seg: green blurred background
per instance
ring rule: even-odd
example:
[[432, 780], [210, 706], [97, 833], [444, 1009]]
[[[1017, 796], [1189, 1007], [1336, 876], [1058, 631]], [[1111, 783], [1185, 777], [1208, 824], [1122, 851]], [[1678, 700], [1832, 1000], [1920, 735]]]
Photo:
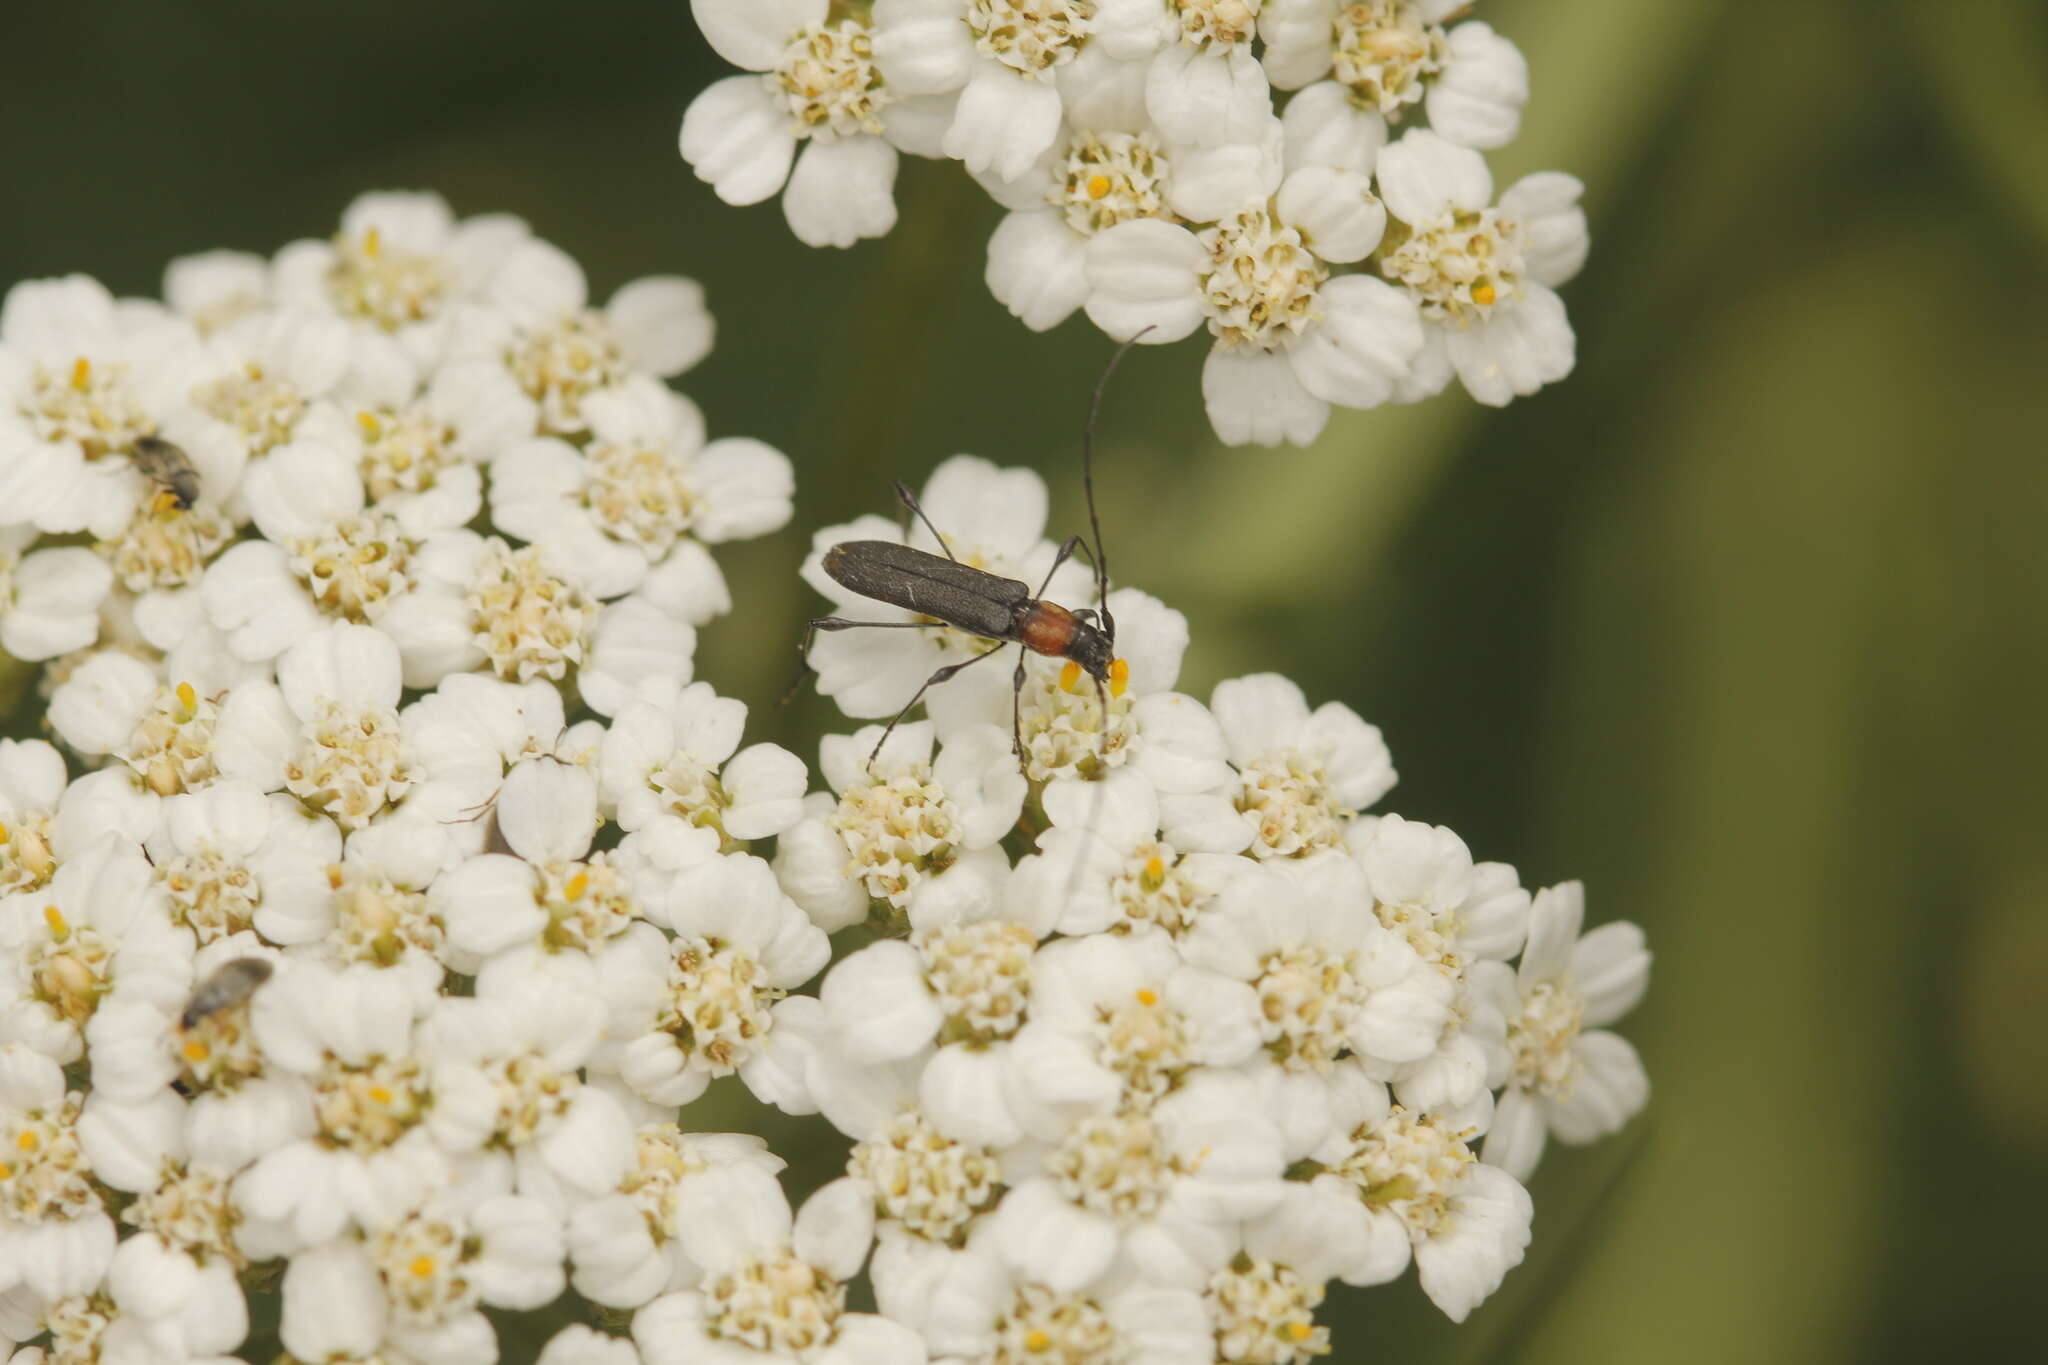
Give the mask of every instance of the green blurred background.
[[[2048, 647], [2048, 10], [2010, 0], [1777, 1], [1488, 0], [1481, 12], [1529, 54], [1537, 91], [1519, 144], [1493, 159], [1498, 179], [1561, 166], [1587, 181], [1596, 254], [1567, 294], [1582, 359], [1569, 382], [1498, 414], [1451, 396], [1416, 409], [1341, 415], [1311, 451], [1219, 450], [1198, 407], [1199, 344], [1134, 355], [1107, 407], [1101, 484], [1117, 574], [1186, 610], [1196, 634], [1184, 685], [1275, 668], [1382, 725], [1405, 778], [1390, 806], [1458, 828], [1480, 856], [1513, 860], [1531, 884], [1584, 876], [1594, 916], [1643, 922], [1659, 955], [1651, 998], [1628, 1024], [1657, 1084], [1649, 1114], [1603, 1147], [1554, 1153], [1535, 1179], [1537, 1243], [1500, 1295], [1461, 1330], [1440, 1320], [1411, 1285], [1347, 1299], [1337, 1358], [1607, 1362], [1910, 1360], [2041, 1348], [2033, 1309], [2048, 1215], [2048, 729], [2039, 718]], [[1046, 472], [1062, 528], [1081, 524], [1076, 443], [1086, 393], [1110, 347], [1083, 322], [1030, 335], [981, 286], [982, 247], [999, 214], [954, 166], [906, 162], [897, 233], [844, 254], [807, 251], [772, 206], [729, 210], [689, 175], [673, 144], [683, 107], [721, 68], [678, 0], [265, 3], [247, 0], [105, 0], [95, 5], [8, 5], [0, 24], [0, 281], [82, 269], [124, 292], [155, 292], [171, 255], [327, 234], [360, 189], [434, 187], [464, 213], [514, 210], [586, 264], [598, 295], [640, 274], [682, 271], [704, 280], [722, 331], [715, 355], [682, 382], [720, 434], [756, 434], [794, 456], [800, 485], [793, 529], [726, 555], [740, 610], [705, 634], [698, 672], [756, 703], [780, 691], [810, 599], [792, 573], [813, 528], [888, 505], [888, 485], [963, 449]], [[830, 716], [816, 701], [757, 713], [763, 733], [811, 753]]]

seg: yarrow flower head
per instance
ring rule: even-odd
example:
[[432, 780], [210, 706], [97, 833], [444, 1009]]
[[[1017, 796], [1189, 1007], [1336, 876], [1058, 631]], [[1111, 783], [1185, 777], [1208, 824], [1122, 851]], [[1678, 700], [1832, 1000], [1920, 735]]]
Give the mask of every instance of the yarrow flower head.
[[[1648, 1098], [1641, 1061], [1609, 1026], [1644, 993], [1649, 955], [1633, 925], [1584, 926], [1576, 883], [1531, 895], [1449, 830], [1374, 810], [1396, 778], [1378, 729], [1272, 673], [1181, 692], [1189, 619], [1052, 541], [1040, 477], [960, 455], [932, 473], [904, 524], [869, 516], [819, 532], [802, 576], [832, 601], [809, 661], [850, 725], [804, 758], [748, 736], [749, 706], [694, 675], [696, 635], [732, 607], [722, 547], [780, 529], [793, 511], [792, 464], [760, 441], [719, 436], [669, 380], [710, 344], [700, 289], [672, 276], [632, 283], [592, 308], [580, 268], [513, 218], [459, 218], [431, 194], [364, 197], [331, 238], [176, 262], [162, 302], [118, 300], [83, 278], [16, 286], [0, 316], [0, 645], [41, 670], [49, 737], [0, 744], [0, 1321], [25, 1360], [240, 1360], [268, 1321], [291, 1360], [657, 1365], [661, 1362], [1234, 1361], [1297, 1365], [1337, 1349], [1317, 1315], [1337, 1286], [1384, 1282], [1408, 1266], [1449, 1316], [1471, 1313], [1523, 1254], [1540, 1152], [1614, 1133]], [[1061, 117], [1020, 215], [1078, 270], [1138, 229], [1202, 253], [1173, 304], [1230, 356], [1282, 367], [1337, 363], [1335, 300], [1368, 289], [1422, 330], [1504, 324], [1576, 240], [1562, 182], [1414, 208], [1389, 247], [1362, 166], [1288, 165], [1290, 134], [1266, 113], [1257, 3], [704, 4], [695, 11], [756, 73], [736, 95], [798, 120], [786, 207], [801, 221], [818, 186], [902, 138], [965, 140], [994, 167], [1034, 141], [1048, 97]], [[1063, 640], [876, 603], [828, 571], [849, 539], [952, 561], [1067, 629]], [[778, 1151], [720, 1126], [752, 1105], [845, 1137], [844, 1173], [793, 1205]], [[1270, 125], [1249, 154], [1200, 117], [1213, 89]], [[1399, 268], [1381, 280], [1327, 270], [1376, 253]], [[571, 1322], [542, 1344], [523, 1315], [546, 1306]], [[1068, 308], [1124, 308], [1120, 287], [1091, 288]]]
[[[1201, 391], [1211, 424], [1224, 444], [1308, 444], [1322, 432], [1333, 406], [1365, 409], [1436, 395], [1455, 371], [1475, 400], [1497, 406], [1570, 373], [1573, 335], [1555, 290], [1584, 262], [1586, 233], [1575, 180], [1555, 173], [1528, 177], [1494, 205], [1481, 154], [1515, 141], [1529, 100], [1528, 64], [1512, 41], [1464, 13], [1463, 0], [852, 0], [693, 0], [701, 32], [720, 56], [754, 74], [716, 81], [689, 106], [681, 154], [727, 204], [753, 204], [781, 192], [789, 224], [805, 244], [843, 246], [893, 229], [898, 153], [958, 161], [1009, 213], [988, 243], [985, 282], [998, 301], [1033, 330], [1048, 330], [1080, 310], [1113, 338], [1165, 345], [1204, 329], [1212, 340]], [[1374, 180], [1383, 148], [1397, 164]]]
[[[709, 987], [674, 1027], [708, 1074], [742, 1068], [768, 1032], [768, 1007], [823, 963], [823, 939], [745, 849], [796, 820], [805, 782], [800, 761], [778, 749], [710, 738], [676, 700], [698, 627], [730, 606], [710, 547], [775, 530], [790, 515], [788, 462], [760, 442], [709, 441], [687, 400], [662, 387], [709, 346], [700, 290], [680, 278], [642, 281], [589, 309], [579, 267], [509, 216], [458, 221], [436, 195], [383, 193], [351, 205], [337, 234], [264, 258], [219, 252], [173, 264], [165, 303], [115, 299], [85, 277], [16, 285], [2, 309], [0, 649], [51, 668], [50, 743], [0, 744], [0, 1032], [9, 1084], [0, 1233], [22, 1297], [15, 1330], [63, 1355], [146, 1340], [165, 1357], [223, 1356], [243, 1344], [249, 1268], [284, 1258], [282, 1335], [297, 1357], [471, 1355], [495, 1335], [480, 1309], [534, 1307], [563, 1288], [569, 1208], [619, 1184], [632, 1162], [633, 1020], [612, 1033], [594, 983], [598, 957], [631, 943], [666, 962], [712, 960], [759, 978], [760, 1017]], [[641, 742], [618, 751], [629, 791], [599, 793], [606, 730], [589, 709], [632, 704]], [[594, 844], [625, 796], [640, 845]], [[746, 886], [784, 917], [732, 921]], [[542, 445], [550, 483], [509, 457]]]
[[1265, 68], [1277, 87], [1293, 90], [1327, 78], [1343, 89], [1357, 106], [1395, 124], [1423, 112], [1436, 133], [1462, 145], [1486, 150], [1512, 142], [1528, 92], [1527, 65], [1516, 47], [1483, 22], [1471, 21], [1444, 26], [1468, 7], [1459, 0], [1268, 0], [1262, 18]]
[[822, 0], [760, 6], [748, 0], [693, 0], [692, 11], [719, 56], [755, 74], [726, 78], [701, 93], [686, 112], [680, 136], [681, 154], [725, 202], [742, 206], [781, 194], [790, 229], [807, 245], [846, 247], [863, 238], [885, 235], [897, 221], [893, 193], [899, 149], [926, 155], [935, 122], [948, 116], [953, 101], [885, 78], [877, 53], [879, 35], [864, 6], [831, 5]]
[[[866, 945], [832, 965], [813, 1009], [790, 1013], [808, 1099], [857, 1144], [848, 1173], [880, 1218], [872, 1275], [883, 1311], [924, 1333], [932, 1348], [991, 1359], [1031, 1359], [1059, 1342], [1085, 1354], [1111, 1348], [1121, 1313], [1202, 1324], [1188, 1358], [1304, 1361], [1331, 1348], [1314, 1316], [1333, 1282], [1378, 1283], [1413, 1263], [1438, 1304], [1461, 1319], [1498, 1284], [1528, 1241], [1526, 1173], [1479, 1161], [1498, 1093], [1575, 1045], [1566, 1019], [1576, 997], [1507, 966], [1531, 929], [1529, 898], [1511, 867], [1477, 862], [1451, 831], [1371, 811], [1396, 782], [1379, 732], [1343, 705], [1311, 709], [1298, 687], [1276, 674], [1226, 681], [1207, 706], [1171, 687], [1181, 644], [1167, 662], [1128, 671], [1144, 724], [1129, 733], [1097, 732], [1087, 763], [1037, 759], [1029, 664], [1022, 701], [943, 681], [925, 695], [929, 717], [828, 742], [823, 767], [838, 799], [811, 797], [810, 815], [788, 833], [776, 869], [818, 924], [900, 934]], [[1016, 861], [975, 853], [950, 782], [938, 778], [951, 745], [977, 746], [976, 770], [1021, 785], [1035, 851]], [[894, 647], [915, 665], [899, 669], [906, 699], [929, 673], [935, 624], [869, 632], [873, 664], [837, 697], [848, 713], [882, 709], [871, 676]], [[1118, 647], [1147, 648], [1143, 596], [1117, 589]], [[1602, 1077], [1589, 1098], [1605, 1127], [1641, 1104]], [[1038, 491], [1010, 484], [1013, 535], [1039, 530]], [[1526, 1163], [1545, 1110], [1531, 1097], [1514, 1138]], [[833, 588], [836, 604], [885, 626], [901, 618]], [[935, 535], [968, 562], [932, 495], [920, 500]], [[1640, 986], [1627, 962], [1587, 971], [1615, 976], [1615, 1002]], [[1020, 773], [995, 722], [1013, 704]], [[820, 691], [843, 690], [820, 636]], [[819, 537], [885, 537], [867, 521]], [[990, 511], [974, 538], [1002, 543]]]
[[1533, 174], [1509, 188], [1495, 207], [1484, 158], [1425, 129], [1409, 132], [1381, 154], [1376, 179], [1393, 221], [1377, 255], [1381, 271], [1413, 299], [1424, 320], [1428, 344], [1411, 380], [1413, 397], [1442, 388], [1452, 370], [1476, 400], [1496, 407], [1565, 376], [1572, 368], [1575, 341], [1555, 289], [1577, 273], [1589, 249], [1584, 216], [1576, 205], [1582, 188], [1573, 177], [1556, 173]]

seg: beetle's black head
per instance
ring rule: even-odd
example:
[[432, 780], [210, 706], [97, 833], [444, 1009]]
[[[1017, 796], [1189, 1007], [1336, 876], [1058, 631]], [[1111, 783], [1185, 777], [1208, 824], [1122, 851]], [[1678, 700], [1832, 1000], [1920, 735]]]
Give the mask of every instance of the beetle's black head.
[[1073, 635], [1067, 646], [1066, 654], [1088, 674], [1099, 682], [1108, 682], [1114, 659], [1113, 636], [1093, 623], [1083, 620], [1076, 622]]

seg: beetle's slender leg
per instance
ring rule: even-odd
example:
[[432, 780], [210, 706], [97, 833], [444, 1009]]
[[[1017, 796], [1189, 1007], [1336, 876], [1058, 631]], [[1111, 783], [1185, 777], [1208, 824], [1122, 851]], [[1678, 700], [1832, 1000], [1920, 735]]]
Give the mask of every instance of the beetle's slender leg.
[[929, 676], [909, 701], [889, 723], [868, 757], [867, 764], [870, 768], [889, 737], [908, 713], [915, 707], [930, 688], [949, 680], [963, 670], [1002, 651], [1010, 642], [1004, 641], [964, 661], [942, 667]]
[[[913, 492], [902, 481], [897, 481], [894, 485], [899, 501], [924, 524], [934, 537], [940, 549], [948, 559], [958, 563], [945, 537], [939, 531], [924, 510]], [[905, 542], [909, 541], [907, 523], [904, 528]]]
[[852, 628], [946, 628], [943, 622], [924, 621], [910, 622], [885, 622], [859, 621], [833, 617], [815, 618], [808, 622], [804, 637], [799, 647], [800, 669], [779, 702], [778, 706], [786, 706], [793, 700], [805, 680], [816, 671], [809, 663], [809, 652], [819, 631], [837, 631]]
[[1013, 749], [1022, 771], [1027, 769], [1026, 755], [1021, 742], [1021, 692], [1026, 680], [1026, 651], [1021, 648], [1013, 678]]
[[850, 620], [845, 618], [827, 617], [813, 619], [807, 622], [806, 634], [800, 648], [800, 654], [807, 659], [809, 650], [814, 641], [816, 633], [820, 631], [834, 632], [851, 628], [901, 628], [942, 629], [949, 628], [945, 622], [935, 621], [882, 622], [874, 621]]

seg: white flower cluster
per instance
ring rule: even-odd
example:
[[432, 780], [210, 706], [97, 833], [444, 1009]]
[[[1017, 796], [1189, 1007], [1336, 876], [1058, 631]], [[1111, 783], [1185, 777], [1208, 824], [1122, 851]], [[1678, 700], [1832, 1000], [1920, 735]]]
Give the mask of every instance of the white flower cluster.
[[989, 242], [986, 281], [996, 298], [1033, 330], [1050, 329], [1080, 309], [1113, 338], [1167, 344], [1205, 328], [1213, 341], [1202, 379], [1206, 410], [1227, 444], [1314, 441], [1335, 405], [1362, 409], [1434, 396], [1456, 377], [1475, 400], [1497, 407], [1568, 375], [1576, 342], [1557, 289], [1579, 271], [1589, 245], [1578, 180], [1561, 172], [1526, 176], [1497, 197], [1483, 153], [1515, 139], [1528, 93], [1527, 63], [1512, 43], [1447, 0], [691, 0], [700, 28], [720, 56], [752, 73], [715, 82], [690, 105], [681, 130], [681, 154], [728, 204], [753, 204], [781, 192], [790, 226], [807, 245], [843, 247], [892, 229], [898, 153], [959, 160], [1009, 213]]
[[[271, 1350], [250, 1325], [273, 1320], [285, 1360], [330, 1365], [486, 1365], [503, 1354], [561, 1365], [1298, 1363], [1331, 1348], [1313, 1314], [1329, 1283], [1376, 1284], [1414, 1262], [1428, 1295], [1460, 1319], [1495, 1287], [1529, 1240], [1528, 1175], [1549, 1136], [1581, 1143], [1617, 1129], [1648, 1097], [1637, 1054], [1603, 1026], [1642, 995], [1650, 959], [1633, 925], [1582, 932], [1576, 884], [1531, 896], [1443, 828], [1364, 813], [1394, 782], [1377, 730], [1271, 675], [1222, 684], [1207, 705], [1175, 691], [1187, 622], [1143, 592], [1110, 593], [1119, 656], [1100, 690], [1072, 663], [1029, 657], [1013, 723], [1009, 669], [972, 669], [930, 694], [929, 718], [825, 739], [820, 792], [787, 750], [742, 742], [747, 707], [690, 678], [696, 628], [729, 606], [709, 545], [778, 528], [790, 517], [789, 463], [756, 441], [707, 441], [696, 409], [662, 383], [706, 352], [711, 326], [687, 280], [641, 280], [591, 309], [576, 265], [508, 218], [457, 220], [432, 196], [373, 195], [352, 206], [334, 240], [174, 263], [163, 303], [113, 297], [84, 277], [16, 286], [0, 311], [0, 643], [44, 668], [50, 741], [0, 741], [0, 1329], [21, 1365], [173, 1365]], [[1039, 478], [960, 456], [933, 475], [922, 503], [961, 560], [1036, 583], [1054, 564]], [[830, 633], [813, 650], [822, 688], [856, 719], [890, 715], [927, 674], [988, 644], [937, 628]], [[722, 1076], [787, 1114], [821, 1114], [853, 1142], [845, 1173], [793, 1209], [762, 1141], [693, 1129], [688, 1106]], [[498, 1333], [569, 1292], [588, 1314], [543, 1344]], [[1064, 565], [1047, 594], [1086, 602], [1087, 576]], [[901, 539], [878, 517], [818, 537]], [[865, 601], [856, 616], [915, 623]]]
[[[1367, 813], [1396, 780], [1379, 732], [1339, 703], [1311, 709], [1296, 685], [1268, 673], [1219, 684], [1208, 704], [1174, 690], [1189, 636], [1185, 618], [1148, 595], [1124, 588], [1108, 594], [1119, 658], [1099, 691], [1074, 663], [1028, 655], [1014, 701], [1010, 668], [969, 670], [929, 693], [929, 719], [826, 738], [820, 758], [831, 793], [813, 795], [775, 855], [782, 885], [820, 927], [878, 936], [831, 966], [802, 1024], [809, 1098], [857, 1145], [832, 1197], [875, 1210], [877, 1246], [869, 1273], [882, 1314], [915, 1330], [936, 1357], [1004, 1365], [1037, 1360], [1300, 1363], [1331, 1348], [1313, 1314], [1331, 1282], [1376, 1285], [1415, 1263], [1423, 1290], [1453, 1319], [1463, 1319], [1523, 1256], [1533, 1209], [1522, 1185], [1551, 1135], [1576, 1144], [1614, 1132], [1645, 1103], [1649, 1083], [1631, 1046], [1602, 1027], [1629, 1011], [1647, 987], [1649, 957], [1639, 928], [1618, 922], [1582, 935], [1583, 895], [1576, 882], [1529, 895], [1510, 866], [1478, 862], [1449, 829]], [[1034, 475], [959, 456], [936, 471], [919, 500], [945, 545], [919, 524], [907, 543], [1034, 585], [1054, 566], [1043, 486]], [[952, 629], [825, 633], [812, 648], [820, 686], [854, 719], [890, 716], [925, 676], [989, 647]], [[805, 575], [847, 615], [882, 623], [918, 620], [850, 595], [820, 569], [828, 545], [904, 537], [882, 518], [820, 531]], [[1053, 573], [1048, 598], [1087, 601], [1088, 580], [1072, 566]]]
[[[573, 1284], [599, 1302], [697, 1281], [706, 1265], [678, 1248], [677, 1192], [694, 1172], [780, 1166], [756, 1141], [681, 1130], [678, 1105], [735, 1071], [770, 1100], [790, 1094], [773, 1056], [780, 997], [824, 966], [829, 946], [748, 847], [800, 818], [805, 765], [774, 745], [740, 746], [746, 707], [690, 680], [696, 628], [730, 607], [710, 546], [779, 529], [792, 513], [789, 461], [758, 441], [707, 438], [698, 408], [663, 383], [708, 352], [713, 328], [693, 281], [641, 279], [592, 307], [580, 267], [509, 216], [458, 220], [431, 194], [376, 194], [356, 201], [331, 240], [295, 242], [271, 259], [223, 252], [173, 262], [162, 301], [117, 298], [85, 276], [16, 285], [0, 308], [0, 647], [42, 670], [51, 742], [0, 741], [0, 1334], [40, 1344], [16, 1359], [147, 1362], [218, 1358], [244, 1344], [253, 1287], [282, 1288], [281, 1345], [298, 1361], [487, 1362], [498, 1352], [487, 1310], [539, 1308]], [[549, 1349], [555, 1362], [610, 1360], [631, 1344], [569, 1335]], [[649, 1263], [628, 1266], [614, 1224], [622, 1211], [642, 1228]]]

